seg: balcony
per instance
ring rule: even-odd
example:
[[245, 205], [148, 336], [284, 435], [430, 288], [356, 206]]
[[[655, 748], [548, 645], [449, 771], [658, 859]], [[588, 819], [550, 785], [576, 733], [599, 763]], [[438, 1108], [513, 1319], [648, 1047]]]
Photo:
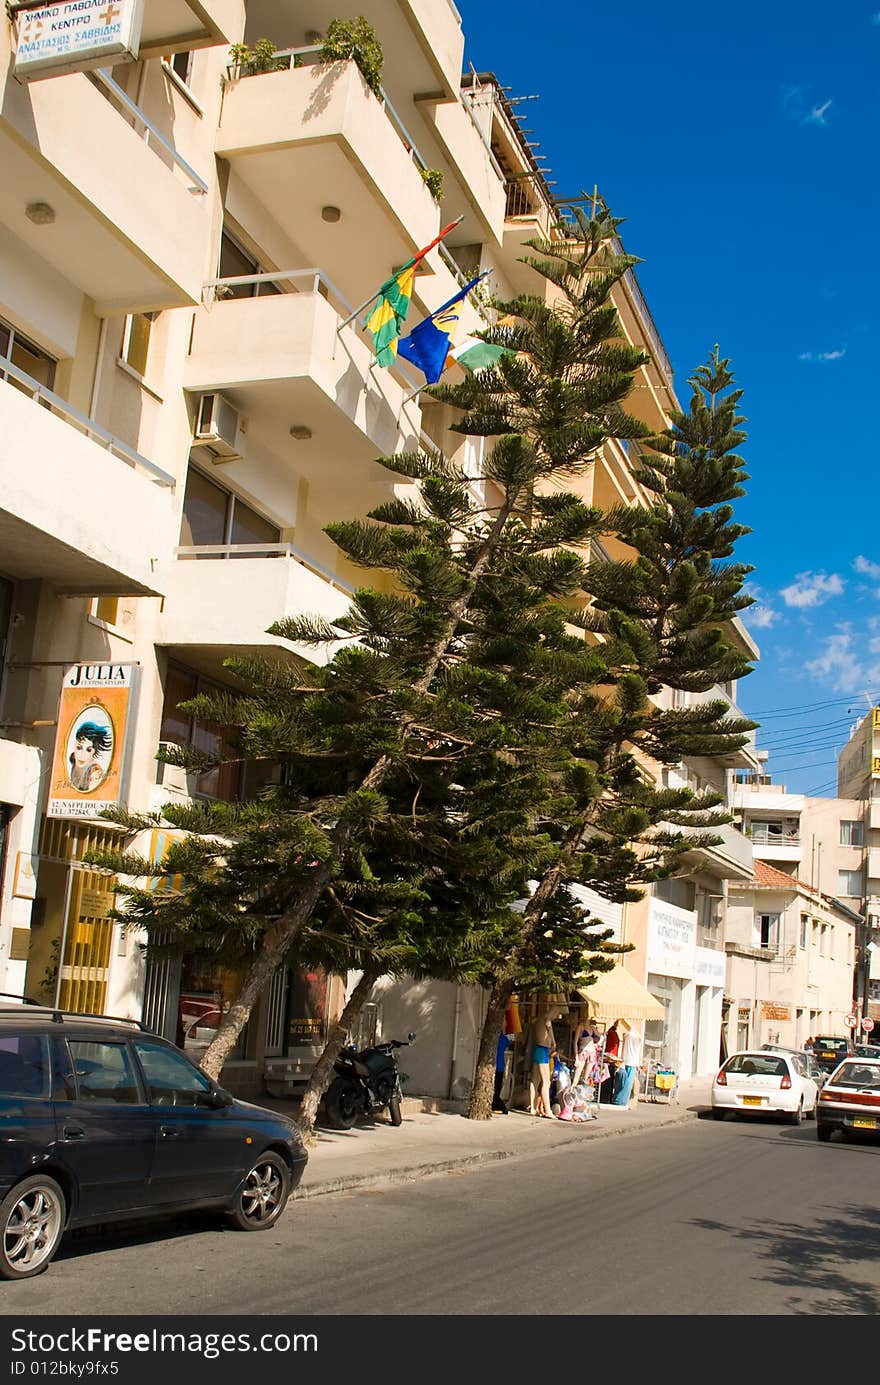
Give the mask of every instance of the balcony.
[[238, 33], [237, 6], [234, 0], [146, 0], [139, 53], [141, 58], [162, 56], [177, 51], [187, 51], [231, 42]]
[[[238, 79], [227, 86], [215, 151], [232, 166], [228, 205], [234, 208], [238, 182], [278, 226], [294, 231], [296, 242], [307, 263], [320, 264], [355, 302], [374, 292], [396, 266], [405, 263], [440, 230], [440, 212], [421, 176], [416, 149], [393, 111], [372, 94], [353, 62], [309, 65]], [[325, 207], [336, 209], [340, 217], [330, 223], [321, 216]]]
[[444, 157], [445, 162], [444, 199], [444, 221], [471, 209], [472, 214], [466, 218], [460, 233], [463, 243], [489, 239], [498, 247], [503, 239], [505, 224], [506, 192], [504, 174], [471, 110], [467, 93], [457, 102], [442, 102], [432, 96], [419, 98], [417, 104]]
[[249, 41], [265, 34], [281, 48], [295, 40], [306, 44], [312, 32], [324, 33], [333, 18], [350, 19], [362, 15], [374, 26], [384, 52], [384, 71], [386, 83], [408, 97], [421, 92], [440, 92], [445, 100], [457, 100], [463, 62], [464, 42], [461, 17], [452, 0], [247, 0], [247, 34]]
[[[729, 823], [707, 830], [706, 836], [721, 837], [721, 842], [712, 846], [698, 846], [684, 855], [684, 862], [694, 871], [700, 870], [721, 879], [745, 881], [751, 880], [754, 875], [752, 848], [749, 839], [735, 826]], [[663, 823], [664, 830], [686, 834], [688, 829]]]
[[[25, 85], [13, 80], [10, 67], [0, 78], [0, 185], [16, 192], [5, 197], [2, 217], [9, 229], [94, 302], [100, 315], [187, 305], [198, 301], [211, 226], [205, 183], [104, 70], [95, 74], [75, 73]], [[26, 208], [45, 203], [53, 217], [37, 224], [26, 215]]]
[[161, 595], [154, 568], [160, 555], [166, 552], [173, 529], [172, 500], [173, 478], [34, 381], [5, 358], [0, 358], [0, 533], [0, 561], [6, 574], [19, 579], [46, 579], [65, 594]]
[[319, 665], [328, 662], [334, 651], [333, 646], [305, 647], [266, 633], [270, 625], [284, 617], [311, 613], [332, 622], [349, 608], [350, 588], [288, 544], [178, 547], [175, 560], [163, 564], [162, 578], [167, 597], [156, 635], [156, 644], [177, 652], [189, 664], [213, 675], [223, 672], [223, 660], [233, 653], [297, 656]]
[[797, 832], [776, 833], [753, 827], [745, 833], [752, 845], [753, 853], [756, 859], [768, 861], [800, 862], [803, 854], [801, 838]]
[[[277, 287], [303, 287], [303, 291], [210, 302], [196, 314], [184, 385], [191, 392], [221, 391], [249, 421], [245, 450], [263, 448], [288, 460], [310, 485], [310, 504], [323, 498], [337, 510], [342, 495], [353, 513], [362, 513], [393, 493], [394, 477], [374, 463], [377, 456], [395, 453], [403, 440], [407, 448], [417, 448], [422, 414], [408, 398], [419, 381], [396, 370], [372, 369], [372, 339], [353, 324], [342, 327], [344, 303], [321, 271], [311, 270], [249, 277], [254, 280], [270, 278]], [[223, 287], [240, 281], [219, 281], [207, 287], [208, 295]], [[291, 442], [291, 428], [305, 429], [308, 435]]]

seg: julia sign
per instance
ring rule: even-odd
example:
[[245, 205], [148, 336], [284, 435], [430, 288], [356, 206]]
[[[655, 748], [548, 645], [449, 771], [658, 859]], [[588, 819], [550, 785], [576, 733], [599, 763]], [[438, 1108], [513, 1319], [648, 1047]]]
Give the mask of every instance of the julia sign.
[[35, 79], [136, 59], [139, 51], [143, 14], [143, 0], [57, 0], [53, 3], [36, 4], [18, 12], [18, 29], [15, 65], [15, 76], [24, 80]]
[[134, 718], [134, 694], [138, 669], [135, 664], [73, 664], [65, 669], [60, 700], [47, 815], [54, 818], [95, 818], [106, 808], [124, 806], [129, 734]]

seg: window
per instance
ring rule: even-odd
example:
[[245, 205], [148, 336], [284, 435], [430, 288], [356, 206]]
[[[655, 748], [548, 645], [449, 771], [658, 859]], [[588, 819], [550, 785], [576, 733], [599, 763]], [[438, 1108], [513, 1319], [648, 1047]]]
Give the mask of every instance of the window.
[[137, 313], [126, 316], [120, 355], [121, 360], [142, 377], [146, 376], [152, 325], [157, 315], [156, 313]]
[[[225, 227], [222, 233], [218, 271], [218, 279], [250, 276], [266, 272], [266, 267], [237, 240]], [[224, 286], [222, 295], [224, 299], [233, 298], [237, 299], [280, 294], [281, 290], [277, 285], [268, 280], [257, 283]]]
[[47, 1057], [47, 1043], [45, 1037], [36, 1035], [4, 1035], [0, 1040], [0, 1097], [47, 1097], [49, 1093], [49, 1067]]
[[809, 916], [805, 914], [800, 914], [800, 924], [799, 945], [801, 949], [807, 948], [809, 924]]
[[195, 1069], [192, 1064], [172, 1050], [160, 1045], [136, 1040], [134, 1046], [146, 1080], [148, 1099], [154, 1105], [212, 1106], [212, 1087], [210, 1081]]
[[676, 688], [671, 689], [671, 705], [673, 709], [683, 709], [689, 707], [690, 703], [690, 694], [687, 690]]
[[91, 615], [106, 624], [114, 626], [118, 623], [120, 598], [106, 596], [95, 598], [92, 604]]
[[864, 846], [864, 829], [862, 821], [856, 820], [841, 820], [840, 825], [840, 844], [844, 846]]
[[[4, 357], [37, 382], [49, 389], [53, 389], [55, 374], [55, 359], [43, 351], [10, 324], [0, 318], [0, 357]], [[22, 390], [26, 389], [21, 383], [13, 379], [0, 368], [0, 377]]]
[[125, 1044], [70, 1040], [69, 1044], [78, 1097], [81, 1102], [107, 1102], [133, 1104], [139, 1103], [140, 1098], [130, 1057]]
[[180, 542], [182, 546], [246, 544], [278, 544], [281, 534], [280, 529], [226, 489], [190, 466], [187, 476], [181, 524]]
[[839, 870], [838, 893], [844, 897], [861, 898], [862, 892], [862, 870]]
[[188, 84], [191, 76], [193, 59], [193, 51], [180, 51], [170, 56], [167, 60], [170, 66], [183, 83]]
[[733, 1073], [747, 1075], [775, 1076], [782, 1077], [788, 1075], [788, 1068], [785, 1059], [771, 1054], [756, 1053], [750, 1054], [737, 1054], [724, 1065], [723, 1070], [727, 1073]]
[[779, 929], [780, 915], [776, 913], [760, 913], [755, 915], [754, 935], [755, 941], [754, 945], [774, 952], [778, 950], [779, 940]]
[[827, 923], [822, 923], [820, 933], [820, 954], [824, 956], [829, 955], [829, 946], [831, 935], [831, 931]]
[[[220, 756], [234, 753], [224, 729], [212, 723], [199, 721], [180, 708], [179, 704], [203, 693], [228, 693], [229, 689], [202, 677], [195, 671], [169, 663], [166, 678], [164, 703], [160, 734], [161, 741], [194, 748], [207, 754]], [[243, 764], [239, 759], [230, 763], [218, 765], [197, 775], [195, 793], [209, 798], [238, 799], [242, 797], [243, 785]]]

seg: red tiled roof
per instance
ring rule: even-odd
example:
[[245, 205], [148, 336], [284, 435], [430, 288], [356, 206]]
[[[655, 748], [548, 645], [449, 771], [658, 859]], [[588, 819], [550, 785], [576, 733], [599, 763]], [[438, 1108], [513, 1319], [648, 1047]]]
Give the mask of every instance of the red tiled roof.
[[[755, 883], [766, 886], [796, 890], [803, 885], [795, 876], [789, 875], [769, 865], [762, 860], [756, 859], [754, 863], [754, 873]], [[809, 889], [809, 885], [804, 887]]]

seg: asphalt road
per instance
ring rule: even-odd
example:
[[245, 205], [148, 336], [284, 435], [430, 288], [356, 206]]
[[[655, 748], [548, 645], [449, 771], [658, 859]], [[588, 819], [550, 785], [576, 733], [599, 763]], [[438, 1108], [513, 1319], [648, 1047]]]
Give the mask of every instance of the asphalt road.
[[818, 1144], [812, 1122], [799, 1129], [764, 1122], [695, 1120], [683, 1126], [613, 1138], [371, 1192], [330, 1195], [293, 1204], [273, 1232], [245, 1235], [201, 1223], [82, 1233], [68, 1239], [47, 1274], [21, 1284], [0, 1284], [0, 1315], [42, 1314], [545, 1314], [555, 1300], [561, 1313], [642, 1314], [876, 1314], [880, 1309], [880, 1144]]

